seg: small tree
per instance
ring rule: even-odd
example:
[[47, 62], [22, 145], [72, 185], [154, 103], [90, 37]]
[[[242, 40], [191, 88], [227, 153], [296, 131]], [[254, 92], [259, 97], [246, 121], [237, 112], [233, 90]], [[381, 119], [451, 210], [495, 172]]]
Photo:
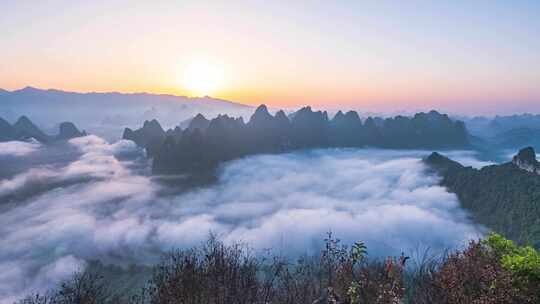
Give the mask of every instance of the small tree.
[[73, 277], [61, 283], [57, 290], [51, 291], [45, 295], [37, 294], [26, 298], [18, 302], [18, 304], [96, 304], [119, 303], [113, 299], [110, 292], [107, 287], [103, 277], [95, 273], [88, 271], [75, 273]]
[[490, 304], [533, 303], [533, 298], [527, 293], [514, 284], [514, 279], [512, 273], [503, 267], [499, 258], [493, 250], [479, 242], [471, 242], [468, 248], [463, 251], [449, 255], [442, 265], [439, 271], [435, 274], [433, 279], [435, 298], [439, 299], [440, 303], [446, 303], [451, 304], [456, 303], [481, 303]]
[[522, 292], [530, 294], [540, 301], [540, 252], [539, 252], [530, 246], [518, 246], [513, 242], [505, 238], [498, 234], [492, 233], [482, 243], [488, 246], [499, 260], [503, 268], [511, 272], [514, 285], [518, 287]]

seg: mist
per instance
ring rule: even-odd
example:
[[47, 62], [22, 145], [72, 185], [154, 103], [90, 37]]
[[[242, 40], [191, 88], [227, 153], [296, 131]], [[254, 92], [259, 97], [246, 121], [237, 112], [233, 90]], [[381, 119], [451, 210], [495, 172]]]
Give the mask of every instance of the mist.
[[32, 153], [38, 150], [41, 146], [39, 142], [32, 140], [33, 141], [26, 142], [16, 141], [0, 142], [0, 157], [6, 157], [13, 156], [15, 157], [20, 156], [24, 156]]
[[[210, 118], [222, 114], [228, 114], [234, 116], [243, 116], [246, 120], [253, 111], [251, 106], [236, 103], [229, 101], [208, 97], [194, 98], [173, 95], [140, 93], [131, 94], [113, 93], [82, 93], [70, 92], [52, 89], [47, 90], [29, 87], [13, 91], [0, 91], [0, 117], [12, 123], [16, 121], [21, 115], [26, 115], [35, 123], [47, 133], [54, 134], [58, 131], [58, 123], [65, 121], [76, 121], [79, 128], [89, 133], [98, 135], [109, 140], [118, 140], [125, 126], [135, 128], [144, 120], [158, 119], [164, 127], [169, 128], [184, 124], [191, 118], [200, 113]], [[106, 113], [102, 110], [106, 107]]]
[[[438, 185], [438, 177], [429, 173], [420, 159], [431, 151], [400, 151], [369, 149], [332, 149], [301, 151], [286, 154], [253, 156], [226, 163], [219, 170], [218, 181], [214, 184], [187, 191], [177, 191], [149, 174], [149, 164], [142, 150], [129, 141], [108, 142], [98, 136], [87, 136], [70, 140], [64, 147], [42, 147], [32, 143], [11, 149], [9, 158], [0, 158], [0, 167], [6, 162], [28, 163], [32, 166], [19, 166], [0, 180], [0, 248], [0, 303], [9, 303], [31, 292], [46, 290], [86, 266], [87, 261], [97, 259], [107, 264], [127, 265], [132, 263], [150, 265], [158, 261], [163, 253], [174, 248], [185, 248], [200, 244], [212, 231], [228, 243], [238, 241], [247, 242], [258, 252], [268, 249], [290, 256], [317, 252], [326, 232], [331, 231], [346, 243], [363, 240], [373, 258], [430, 248], [433, 252], [459, 248], [469, 240], [481, 237], [485, 230], [471, 222], [454, 195]], [[478, 161], [471, 151], [452, 151], [444, 154], [466, 165], [480, 167], [489, 163]], [[37, 161], [33, 156], [33, 148], [50, 157]]]

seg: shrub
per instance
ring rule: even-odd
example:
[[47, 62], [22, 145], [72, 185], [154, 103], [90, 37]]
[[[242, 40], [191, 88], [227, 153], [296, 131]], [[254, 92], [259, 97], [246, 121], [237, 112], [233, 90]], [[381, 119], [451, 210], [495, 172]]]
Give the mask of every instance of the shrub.
[[211, 237], [203, 247], [186, 250], [178, 250], [172, 253], [161, 263], [155, 268], [154, 274], [147, 291], [149, 302], [154, 304], [191, 303], [255, 303], [260, 289], [257, 273], [259, 262], [246, 247], [238, 244], [227, 246], [218, 241], [215, 237]]
[[94, 304], [117, 303], [112, 297], [102, 276], [91, 272], [81, 272], [75, 274], [72, 278], [61, 283], [59, 287], [56, 291], [52, 291], [44, 295], [38, 294], [28, 297], [18, 302], [18, 304]]
[[[383, 260], [369, 259], [366, 246], [359, 241], [349, 248], [329, 233], [322, 251], [318, 255], [300, 257], [292, 262], [282, 256], [256, 255], [244, 244], [226, 245], [214, 236], [201, 246], [172, 252], [164, 257], [161, 263], [155, 266], [152, 277], [145, 288], [137, 296], [130, 299], [129, 304], [268, 304], [272, 303], [297, 304], [321, 304], [325, 303], [348, 304], [395, 304], [400, 303], [423, 304], [431, 303], [458, 304], [539, 303], [538, 288], [539, 253], [530, 247], [520, 247], [498, 235], [492, 234], [484, 241], [472, 242], [463, 250], [435, 258], [427, 255], [410, 268], [404, 268], [409, 257], [389, 257]], [[95, 304], [122, 303], [118, 298], [114, 298], [102, 276], [89, 272], [77, 273], [71, 280], [62, 283], [57, 290], [44, 295], [35, 295], [18, 302], [18, 304]]]
[[518, 246], [513, 242], [504, 238], [500, 235], [492, 233], [482, 242], [485, 244], [491, 249], [504, 268], [512, 273], [512, 280], [515, 285], [523, 291], [532, 294], [538, 299], [540, 300], [540, 253], [531, 246]]

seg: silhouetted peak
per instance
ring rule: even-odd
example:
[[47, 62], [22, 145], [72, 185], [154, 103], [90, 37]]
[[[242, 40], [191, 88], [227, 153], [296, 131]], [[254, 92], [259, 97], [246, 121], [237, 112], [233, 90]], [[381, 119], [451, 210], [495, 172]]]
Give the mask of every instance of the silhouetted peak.
[[360, 121], [360, 118], [357, 112], [355, 111], [347, 111], [349, 112], [345, 113], [345, 118], [346, 116], [347, 120], [356, 120]]
[[148, 156], [153, 157], [165, 139], [166, 133], [156, 119], [148, 121], [147, 119], [144, 123], [142, 127], [136, 130], [132, 130], [128, 128], [124, 129], [123, 139], [131, 140], [135, 142], [139, 147], [143, 147], [146, 151]]
[[228, 115], [223, 115], [221, 114], [216, 117], [210, 120], [210, 126], [215, 125], [217, 123], [221, 123], [227, 121], [229, 119]]
[[294, 120], [298, 118], [298, 117], [302, 117], [309, 116], [314, 113], [309, 105], [305, 107], [303, 107], [296, 111], [288, 115], [291, 120]]
[[127, 128], [127, 126], [124, 130], [122, 138], [128, 140], [133, 140], [134, 138], [134, 132], [131, 128]]
[[226, 130], [236, 130], [240, 127], [243, 127], [244, 125], [243, 119], [231, 117], [225, 114], [226, 115], [219, 115], [215, 118], [211, 120], [209, 125], [206, 131], [214, 134], [218, 134], [223, 131]]
[[363, 123], [358, 115], [359, 114], [354, 111], [348, 111], [347, 113], [343, 114], [343, 112], [339, 111], [338, 111], [332, 120], [335, 123], [359, 124]]
[[159, 129], [163, 130], [160, 124], [156, 119], [153, 119], [149, 121], [147, 120], [146, 119], [143, 125], [143, 128], [152, 128]]
[[187, 129], [191, 131], [198, 129], [202, 131], [207, 130], [205, 129], [209, 126], [210, 122], [209, 120], [205, 118], [205, 116], [199, 113], [193, 118], [189, 124]]
[[24, 116], [19, 117], [19, 118], [13, 126], [15, 129], [22, 130], [28, 130], [37, 131], [41, 132], [37, 126], [26, 116], [22, 115]]
[[303, 107], [299, 110], [298, 109], [297, 113], [311, 113], [313, 112], [311, 106], [307, 106]]
[[326, 111], [322, 112], [323, 111], [313, 111], [311, 107], [310, 106], [306, 106], [294, 113], [293, 118], [294, 121], [303, 120], [307, 119], [308, 120], [328, 120], [328, 115]]
[[71, 122], [62, 122], [59, 127], [59, 133], [57, 137], [59, 139], [69, 139], [84, 136], [86, 135], [86, 132], [82, 131], [82, 132], [78, 130], [78, 128]]
[[251, 117], [249, 121], [251, 122], [249, 123], [257, 123], [261, 122], [262, 123], [267, 121], [271, 121], [273, 118], [268, 111], [267, 106], [263, 104], [258, 107], [257, 108], [254, 113]]
[[269, 116], [269, 113], [266, 105], [264, 104], [260, 104], [262, 105], [259, 105], [255, 111], [254, 115], [255, 114], [268, 114]]
[[333, 119], [333, 120], [345, 118], [343, 117], [345, 116], [341, 110], [339, 110], [335, 115]]
[[244, 122], [242, 117], [235, 118], [230, 116], [226, 114], [222, 114], [224, 115], [217, 115], [219, 116], [211, 120], [211, 124], [213, 123], [232, 124], [243, 124]]
[[20, 118], [16, 121], [15, 125], [21, 125], [19, 126], [26, 125], [33, 125], [32, 121], [26, 116], [22, 115], [24, 116], [18, 117]]
[[375, 120], [370, 116], [371, 117], [368, 117], [365, 121], [365, 123], [364, 123], [366, 127], [371, 128], [376, 128]]
[[442, 155], [437, 152], [433, 152], [433, 153], [428, 156], [428, 157], [424, 159], [424, 162], [429, 165], [433, 168], [438, 170], [445, 171], [452, 169], [456, 169], [463, 168], [463, 166], [459, 163], [450, 159], [447, 157]]
[[289, 119], [283, 110], [279, 110], [275, 115], [275, 118], [280, 122], [289, 122]]
[[540, 163], [537, 161], [535, 151], [532, 147], [527, 147], [520, 150], [517, 155], [513, 156], [512, 163], [518, 167], [529, 172], [538, 173], [540, 174]]
[[[141, 141], [146, 141], [150, 139], [150, 137], [156, 136], [159, 137], [165, 137], [165, 132], [158, 121], [155, 119], [149, 121], [145, 120], [142, 128], [136, 130], [132, 130], [128, 128], [125, 129], [123, 139], [131, 139], [138, 143], [138, 145]], [[131, 134], [134, 138], [129, 138]], [[145, 146], [142, 143], [141, 146]]]
[[421, 119], [426, 119], [430, 121], [435, 121], [437, 120], [444, 121], [448, 122], [451, 121], [448, 115], [439, 113], [439, 112], [435, 110], [432, 110], [427, 113], [422, 112], [420, 113], [415, 114], [414, 118], [416, 119], [423, 118]]
[[322, 115], [324, 119], [324, 120], [328, 120], [328, 115], [327, 111], [323, 111], [322, 114]]
[[59, 129], [62, 130], [78, 130], [75, 125], [71, 122], [62, 122], [61, 124], [60, 122]]
[[23, 88], [16, 91], [14, 92], [27, 93], [36, 93], [44, 91], [42, 90], [31, 86], [27, 86]]
[[425, 160], [430, 163], [444, 163], [448, 161], [450, 161], [450, 159], [444, 156], [437, 152], [432, 152]]
[[41, 142], [47, 142], [51, 139], [41, 131], [37, 126], [32, 123], [29, 118], [25, 116], [21, 116], [16, 122], [13, 126], [13, 128], [17, 134], [16, 136], [19, 139], [33, 138]]
[[362, 123], [357, 113], [353, 111], [348, 111], [345, 115], [342, 111], [338, 111], [332, 120], [332, 123], [337, 126], [341, 125], [342, 127], [347, 129], [350, 128], [355, 128], [362, 125]]
[[513, 158], [515, 158], [519, 159], [523, 161], [536, 162], [536, 156], [535, 151], [533, 147], [527, 147], [522, 149], [518, 152], [518, 154]]

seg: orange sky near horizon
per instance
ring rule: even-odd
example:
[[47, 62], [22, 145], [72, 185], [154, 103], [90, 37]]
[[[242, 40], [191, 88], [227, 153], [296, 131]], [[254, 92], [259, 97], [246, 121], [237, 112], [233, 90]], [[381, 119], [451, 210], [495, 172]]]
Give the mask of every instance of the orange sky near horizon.
[[536, 2], [520, 1], [511, 6], [502, 1], [456, 2], [449, 4], [415, 1], [403, 5], [392, 1], [327, 2], [278, 2], [274, 3], [201, 1], [192, 2], [158, 1], [96, 1], [92, 3], [60, 0], [52, 4], [30, 1], [0, 3], [0, 10], [10, 13], [0, 20], [0, 50], [0, 88], [13, 90], [28, 86], [83, 92], [147, 92], [193, 96], [202, 94], [252, 105], [264, 103], [274, 107], [293, 108], [309, 104], [316, 107], [391, 111], [435, 108], [452, 112], [475, 113], [490, 113], [518, 111], [540, 111], [540, 11]]

